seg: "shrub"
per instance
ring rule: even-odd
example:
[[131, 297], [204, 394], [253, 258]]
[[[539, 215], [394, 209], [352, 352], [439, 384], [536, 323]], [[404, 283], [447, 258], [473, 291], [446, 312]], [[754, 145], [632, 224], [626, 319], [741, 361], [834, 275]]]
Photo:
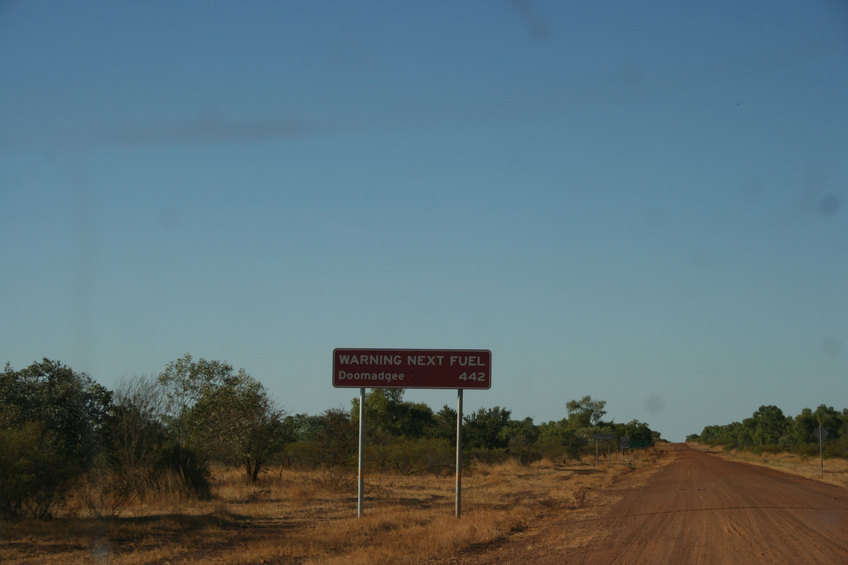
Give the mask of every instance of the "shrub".
[[366, 446], [366, 463], [369, 468], [384, 471], [394, 471], [405, 475], [421, 473], [431, 473], [435, 475], [450, 471], [455, 465], [455, 449], [448, 440], [429, 438], [399, 438], [388, 444]]
[[67, 465], [62, 452], [57, 446], [53, 434], [37, 423], [29, 422], [12, 428], [0, 429], [0, 513], [7, 516], [15, 516], [25, 513], [37, 519], [50, 517], [55, 506], [64, 499], [75, 479], [75, 470]]
[[169, 485], [168, 489], [175, 489], [169, 480], [171, 474], [178, 477], [182, 486], [188, 495], [203, 499], [211, 498], [210, 472], [206, 460], [198, 457], [192, 450], [178, 445], [173, 445], [164, 449], [157, 463], [155, 475], [161, 484]]
[[485, 464], [492, 464], [501, 463], [508, 460], [510, 456], [505, 448], [500, 448], [498, 449], [473, 449], [468, 451], [468, 459], [474, 462]]
[[140, 493], [139, 485], [129, 477], [117, 471], [107, 462], [105, 457], [98, 457], [80, 482], [79, 493], [81, 499], [93, 516], [100, 517], [115, 517], [130, 504], [135, 496]]

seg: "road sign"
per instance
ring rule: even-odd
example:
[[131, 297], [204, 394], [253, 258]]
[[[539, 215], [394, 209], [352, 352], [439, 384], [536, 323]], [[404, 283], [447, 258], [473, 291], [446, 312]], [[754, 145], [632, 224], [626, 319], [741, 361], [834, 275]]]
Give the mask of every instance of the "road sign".
[[333, 350], [333, 386], [341, 388], [402, 388], [487, 389], [491, 387], [491, 350], [415, 349], [340, 349]]
[[461, 493], [463, 398], [463, 389], [489, 389], [491, 385], [491, 350], [381, 349], [338, 349], [333, 350], [333, 387], [360, 388], [359, 438], [357, 515], [361, 518], [363, 509], [364, 477], [365, 388], [444, 388], [457, 389], [456, 491], [455, 512], [458, 519], [461, 515]]
[[[599, 441], [610, 441], [615, 439], [614, 434], [610, 433], [594, 433], [591, 439], [595, 441], [595, 464], [599, 463], [598, 462], [599, 456]], [[609, 455], [609, 446], [607, 443], [607, 455]]]
[[818, 427], [813, 433], [817, 440], [822, 441], [827, 438], [829, 434], [828, 430], [821, 427]]
[[619, 441], [620, 443], [620, 448], [623, 450], [630, 449], [630, 438], [626, 436], [622, 436]]

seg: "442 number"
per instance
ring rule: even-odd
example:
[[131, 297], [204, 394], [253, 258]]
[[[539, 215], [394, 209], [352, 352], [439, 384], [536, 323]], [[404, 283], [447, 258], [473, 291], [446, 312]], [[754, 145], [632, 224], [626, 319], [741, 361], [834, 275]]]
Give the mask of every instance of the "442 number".
[[466, 382], [470, 381], [473, 382], [486, 382], [486, 374], [483, 372], [464, 372], [458, 376], [458, 380]]

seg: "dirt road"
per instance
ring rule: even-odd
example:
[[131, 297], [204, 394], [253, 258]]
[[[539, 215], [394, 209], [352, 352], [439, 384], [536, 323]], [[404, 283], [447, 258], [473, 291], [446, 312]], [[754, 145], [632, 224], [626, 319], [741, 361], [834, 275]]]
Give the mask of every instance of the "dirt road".
[[727, 461], [680, 445], [671, 446], [671, 462], [643, 481], [625, 482], [616, 494], [620, 499], [596, 511], [594, 516], [588, 511], [577, 517], [558, 519], [554, 516], [544, 524], [518, 535], [515, 539], [487, 551], [461, 557], [455, 563], [615, 564], [648, 563], [700, 564], [733, 563], [803, 564], [848, 563], [848, 490], [755, 466]]

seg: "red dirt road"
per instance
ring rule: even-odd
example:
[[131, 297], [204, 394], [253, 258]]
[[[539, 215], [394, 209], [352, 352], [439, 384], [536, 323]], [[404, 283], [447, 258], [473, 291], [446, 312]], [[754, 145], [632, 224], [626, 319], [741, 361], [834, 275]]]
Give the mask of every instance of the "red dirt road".
[[848, 490], [760, 467], [727, 461], [682, 445], [673, 445], [669, 456], [674, 459], [639, 485], [621, 485], [620, 500], [601, 509], [599, 515], [559, 520], [553, 515], [549, 522], [487, 552], [455, 560], [460, 563], [535, 563], [628, 564], [635, 563], [714, 564], [757, 563], [780, 564], [848, 564]]

